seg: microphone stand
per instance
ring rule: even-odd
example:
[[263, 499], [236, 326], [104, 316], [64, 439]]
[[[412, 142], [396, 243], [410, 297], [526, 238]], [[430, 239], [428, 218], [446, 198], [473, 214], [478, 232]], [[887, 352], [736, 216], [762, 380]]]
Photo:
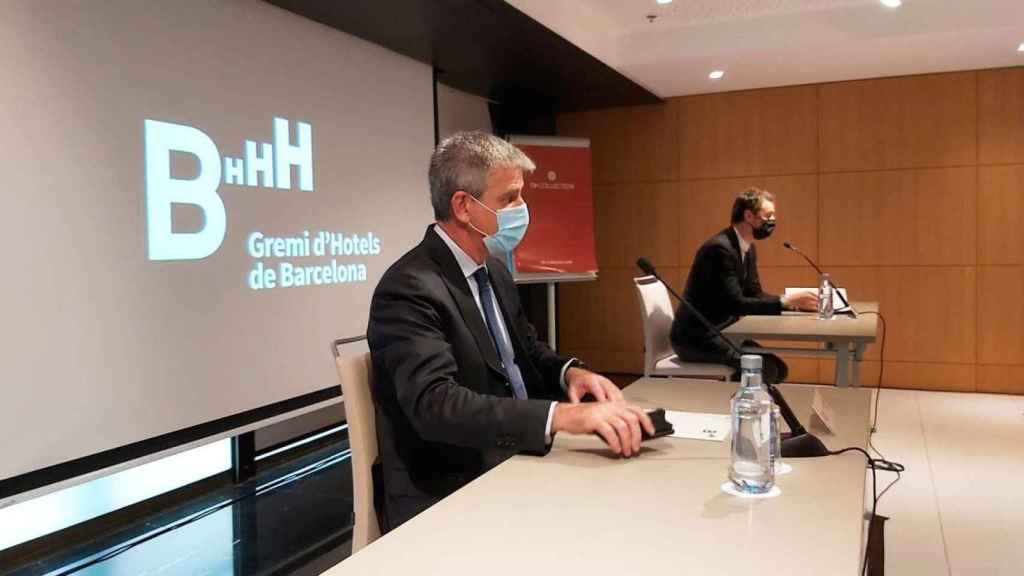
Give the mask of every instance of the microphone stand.
[[[819, 276], [819, 278], [825, 274], [808, 256], [788, 241], [783, 243], [785, 248], [798, 254], [811, 266], [815, 269]], [[843, 295], [836, 284], [829, 277], [828, 282], [832, 288], [836, 295], [838, 295], [844, 306], [849, 309], [848, 314], [856, 318], [856, 312]]]
[[[808, 432], [796, 416], [782, 394], [774, 385], [763, 382], [769, 394], [780, 408], [780, 414], [790, 429], [792, 435], [781, 440], [781, 454], [783, 458], [798, 458], [827, 456], [829, 451], [819, 438]], [[730, 340], [695, 307], [687, 300], [675, 292], [670, 285], [660, 277], [652, 263], [645, 258], [638, 258], [637, 265], [644, 273], [654, 277], [680, 302], [699, 320], [702, 325], [738, 354], [742, 357], [743, 351]]]

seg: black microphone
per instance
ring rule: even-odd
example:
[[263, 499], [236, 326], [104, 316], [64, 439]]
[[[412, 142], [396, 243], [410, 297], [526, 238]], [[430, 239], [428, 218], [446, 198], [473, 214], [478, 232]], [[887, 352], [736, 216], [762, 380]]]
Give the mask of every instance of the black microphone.
[[[824, 273], [816, 264], [812, 259], [788, 241], [784, 241], [783, 244], [785, 248], [798, 254], [811, 266], [816, 270], [820, 278]], [[832, 287], [833, 291], [838, 295], [844, 306], [849, 309], [849, 314], [856, 317], [856, 312], [855, 312], [834, 282], [829, 278], [829, 283]]]
[[[783, 439], [781, 443], [781, 455], [785, 458], [817, 457], [828, 455], [830, 450], [815, 436], [807, 432], [794, 413], [783, 395], [774, 385], [764, 382], [766, 389], [779, 407], [781, 415], [792, 432], [790, 437]], [[639, 257], [636, 263], [642, 272], [657, 279], [664, 287], [698, 319], [703, 326], [739, 355], [744, 355], [743, 350], [725, 336], [718, 327], [713, 324], [686, 299], [675, 292], [670, 285], [659, 276], [653, 264], [647, 258]]]

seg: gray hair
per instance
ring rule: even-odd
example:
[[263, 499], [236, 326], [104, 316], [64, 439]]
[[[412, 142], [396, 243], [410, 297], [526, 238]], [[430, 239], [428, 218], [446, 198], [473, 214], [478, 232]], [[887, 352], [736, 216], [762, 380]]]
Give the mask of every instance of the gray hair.
[[428, 174], [432, 206], [437, 221], [447, 221], [451, 215], [451, 198], [460, 189], [478, 200], [485, 191], [488, 173], [494, 168], [517, 168], [527, 173], [535, 170], [535, 164], [518, 148], [506, 141], [493, 135], [478, 131], [456, 133], [442, 140], [432, 154]]

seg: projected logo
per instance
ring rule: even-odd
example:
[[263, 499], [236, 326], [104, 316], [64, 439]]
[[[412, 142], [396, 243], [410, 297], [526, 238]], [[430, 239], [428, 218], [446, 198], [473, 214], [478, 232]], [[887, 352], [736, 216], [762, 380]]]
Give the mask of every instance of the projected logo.
[[[150, 260], [188, 260], [205, 258], [219, 250], [226, 234], [226, 210], [218, 191], [221, 181], [228, 184], [284, 189], [291, 189], [291, 166], [298, 167], [298, 188], [303, 191], [313, 192], [313, 150], [310, 123], [296, 122], [297, 143], [291, 143], [289, 120], [282, 118], [273, 118], [273, 144], [245, 140], [245, 158], [221, 157], [217, 146], [209, 136], [195, 127], [153, 120], [145, 119], [146, 204], [147, 210], [148, 256]], [[172, 204], [182, 204], [196, 206], [203, 215], [203, 226], [199, 231], [177, 232], [173, 231]], [[193, 155], [197, 163], [197, 175], [190, 179], [172, 177], [171, 152]]]
[[[218, 191], [221, 184], [289, 190], [293, 188], [292, 173], [294, 167], [298, 176], [297, 186], [300, 191], [313, 193], [313, 160], [312, 129], [309, 123], [296, 122], [294, 142], [289, 121], [284, 118], [273, 118], [273, 143], [245, 140], [243, 158], [222, 157], [214, 141], [200, 129], [191, 126], [147, 119], [144, 124], [148, 258], [154, 261], [202, 260], [219, 250], [227, 234], [227, 215], [225, 205]], [[246, 250], [252, 261], [246, 284], [253, 290], [363, 282], [367, 280], [366, 263], [346, 259], [380, 255], [382, 240], [371, 232], [361, 235], [328, 230], [311, 231], [307, 229], [284, 235], [270, 235], [258, 230], [247, 233]], [[183, 232], [174, 230], [174, 204], [192, 206], [201, 213], [202, 226], [197, 230]], [[193, 157], [195, 166], [192, 177], [175, 174], [173, 158], [182, 155]]]

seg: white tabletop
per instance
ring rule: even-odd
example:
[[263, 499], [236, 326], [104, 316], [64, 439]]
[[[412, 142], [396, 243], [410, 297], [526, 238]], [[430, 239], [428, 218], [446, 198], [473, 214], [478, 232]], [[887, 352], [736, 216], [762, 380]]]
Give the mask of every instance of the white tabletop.
[[[815, 313], [785, 313], [781, 315], [767, 316], [745, 316], [723, 330], [724, 334], [732, 339], [757, 338], [776, 340], [834, 342], [846, 341], [875, 342], [878, 320], [877, 315], [860, 313], [854, 318], [844, 315], [837, 315], [828, 320], [819, 320]], [[859, 312], [879, 310], [877, 302], [853, 302], [852, 307]]]
[[[863, 458], [855, 454], [806, 460], [789, 460], [794, 472], [777, 478], [783, 494], [770, 500], [735, 499], [720, 492], [728, 467], [728, 443], [662, 438], [648, 442], [639, 458], [614, 458], [597, 438], [559, 435], [550, 454], [544, 457], [516, 456], [333, 568], [325, 574], [407, 574], [531, 576], [561, 572], [568, 574], [743, 574], [858, 574], [862, 550], [865, 473]], [[627, 397], [640, 404], [695, 411], [726, 413], [734, 383], [673, 379], [643, 379], [626, 389]], [[836, 412], [838, 435], [821, 437], [833, 449], [849, 445], [864, 446], [868, 438], [869, 390], [820, 388]], [[798, 415], [807, 423], [812, 387], [783, 386]]]

